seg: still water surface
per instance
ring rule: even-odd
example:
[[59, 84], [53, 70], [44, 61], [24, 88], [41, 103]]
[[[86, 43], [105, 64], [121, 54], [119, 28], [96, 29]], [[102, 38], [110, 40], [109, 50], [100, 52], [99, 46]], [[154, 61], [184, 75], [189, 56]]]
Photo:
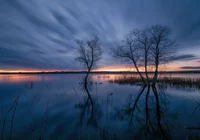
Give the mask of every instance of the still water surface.
[[[123, 75], [117, 74], [96, 74], [91, 75], [92, 84], [91, 84], [90, 89], [96, 106], [95, 110], [96, 114], [96, 122], [92, 125], [87, 125], [87, 121], [86, 119], [80, 124], [80, 116], [81, 110], [78, 106], [80, 103], [85, 101], [86, 94], [83, 89], [81, 82], [84, 75], [80, 74], [43, 74], [39, 75], [0, 75], [0, 127], [1, 131], [6, 113], [9, 109], [17, 97], [20, 96], [18, 102], [15, 114], [13, 108], [9, 113], [5, 121], [4, 138], [9, 138], [12, 121], [13, 122], [12, 139], [37, 139], [41, 136], [45, 139], [55, 140], [56, 139], [101, 139], [106, 135], [108, 139], [112, 139], [116, 138], [120, 139], [125, 138], [130, 139], [136, 131], [129, 128], [129, 117], [119, 117], [119, 110], [125, 106], [130, 100], [130, 98], [134, 98], [139, 92], [141, 88], [140, 86], [132, 85], [121, 85], [108, 83], [108, 80], [112, 80]], [[186, 138], [189, 133], [195, 133], [193, 132], [189, 132], [184, 128], [191, 127], [200, 127], [200, 108], [198, 107], [200, 102], [200, 91], [193, 89], [179, 89], [171, 87], [165, 90], [165, 95], [161, 101], [161, 102], [166, 108], [169, 126], [172, 134], [175, 138]], [[192, 78], [200, 78], [200, 75], [196, 74], [175, 74], [169, 76]], [[141, 98], [141, 107], [142, 105], [142, 100], [145, 98]], [[12, 119], [13, 113], [14, 115], [14, 119]], [[88, 113], [86, 112], [86, 118]]]

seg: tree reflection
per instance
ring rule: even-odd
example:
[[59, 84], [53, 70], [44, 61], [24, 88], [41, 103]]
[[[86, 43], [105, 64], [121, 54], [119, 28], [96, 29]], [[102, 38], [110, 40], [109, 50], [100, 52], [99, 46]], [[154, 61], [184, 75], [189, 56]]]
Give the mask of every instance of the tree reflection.
[[90, 92], [88, 86], [88, 78], [90, 74], [94, 67], [96, 67], [96, 66], [98, 62], [101, 58], [103, 52], [100, 45], [99, 40], [101, 40], [97, 37], [95, 37], [90, 40], [86, 41], [78, 40], [76, 40], [77, 46], [78, 44], [76, 59], [78, 61], [86, 68], [86, 74], [83, 81], [84, 89], [86, 91], [88, 99], [87, 100], [84, 106], [87, 106], [83, 108], [85, 108], [89, 105], [91, 104], [91, 115], [88, 121], [89, 124], [92, 121], [94, 113], [94, 103]]
[[[97, 125], [98, 120], [101, 116], [101, 110], [100, 106], [97, 101], [96, 101], [94, 97], [92, 98], [92, 102], [90, 102], [91, 99], [87, 96], [85, 97], [84, 97], [82, 101], [80, 99], [78, 104], [76, 104], [76, 108], [80, 109], [79, 110], [79, 118], [78, 125], [82, 126], [85, 123], [83, 122], [87, 122], [87, 124], [91, 124], [92, 125], [96, 128], [98, 124]], [[85, 84], [85, 80], [83, 80], [84, 82], [82, 84], [82, 88], [81, 88], [83, 92], [87, 92], [91, 95], [92, 95], [91, 90], [92, 82], [88, 80], [87, 80], [88, 82], [86, 87]], [[83, 78], [85, 79], [85, 77]]]
[[170, 101], [170, 97], [165, 94], [165, 90], [166, 89], [161, 86], [157, 87], [152, 87], [152, 91], [149, 85], [145, 85], [141, 87], [140, 91], [136, 97], [132, 96], [128, 98], [127, 103], [123, 106], [116, 108], [115, 107], [114, 115], [115, 119], [116, 117], [122, 120], [127, 119], [128, 121], [129, 127], [132, 131], [133, 133], [133, 137], [139, 139], [161, 139], [171, 139], [172, 137], [171, 131], [172, 127], [171, 123], [172, 123], [173, 118], [176, 122], [178, 117], [177, 113], [175, 114], [169, 113], [168, 109]]

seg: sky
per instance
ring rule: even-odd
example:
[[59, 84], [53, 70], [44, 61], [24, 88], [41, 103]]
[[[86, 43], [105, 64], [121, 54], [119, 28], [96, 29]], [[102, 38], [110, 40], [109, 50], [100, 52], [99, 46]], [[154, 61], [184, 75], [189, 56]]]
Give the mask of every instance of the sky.
[[76, 46], [75, 39], [87, 40], [94, 36], [98, 36], [104, 52], [101, 60], [98, 65], [99, 70], [118, 70], [127, 69], [128, 67], [118, 60], [117, 60], [110, 55], [110, 48], [114, 47], [120, 44], [124, 36], [131, 30], [135, 28], [141, 29], [156, 24], [168, 25], [172, 30], [172, 35], [178, 45], [176, 49], [176, 54], [174, 60], [171, 64], [166, 66], [168, 70], [200, 70], [200, 0], [0, 0], [0, 71], [29, 70], [82, 70], [83, 68], [79, 63], [74, 60], [75, 56]]

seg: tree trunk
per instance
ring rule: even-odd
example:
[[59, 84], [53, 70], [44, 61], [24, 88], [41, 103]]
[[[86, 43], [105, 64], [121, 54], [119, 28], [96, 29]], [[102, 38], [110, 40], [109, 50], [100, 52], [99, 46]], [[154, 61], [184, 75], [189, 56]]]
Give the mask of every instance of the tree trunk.
[[90, 119], [89, 118], [88, 123], [90, 123], [93, 117], [94, 111], [94, 104], [92, 98], [88, 89], [88, 78], [90, 71], [91, 70], [89, 70], [86, 75], [85, 79], [84, 80], [84, 87], [87, 93], [88, 97], [90, 100], [92, 107], [92, 111]]

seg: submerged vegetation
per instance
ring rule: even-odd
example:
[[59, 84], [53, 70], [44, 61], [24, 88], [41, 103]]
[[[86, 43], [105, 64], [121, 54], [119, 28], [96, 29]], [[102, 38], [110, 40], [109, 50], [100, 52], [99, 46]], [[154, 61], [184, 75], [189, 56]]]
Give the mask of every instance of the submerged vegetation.
[[[159, 77], [157, 81], [158, 85], [169, 87], [184, 88], [196, 89], [200, 90], [200, 78], [191, 78], [175, 77], [169, 77], [165, 76], [163, 77]], [[124, 85], [128, 84], [126, 85], [140, 85], [142, 84], [142, 80], [139, 77], [135, 76], [122, 76], [118, 77], [114, 78], [116, 79], [108, 80], [109, 83], [115, 83]], [[154, 79], [150, 78], [148, 79], [151, 81]]]

